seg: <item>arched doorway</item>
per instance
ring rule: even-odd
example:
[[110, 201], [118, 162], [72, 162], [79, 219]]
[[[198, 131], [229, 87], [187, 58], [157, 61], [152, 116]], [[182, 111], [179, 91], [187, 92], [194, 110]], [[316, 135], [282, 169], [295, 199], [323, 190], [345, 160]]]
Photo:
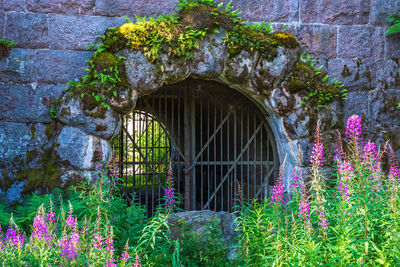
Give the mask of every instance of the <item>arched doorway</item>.
[[183, 197], [182, 207], [186, 210], [207, 209], [218, 211], [232, 211], [236, 205], [240, 195], [241, 199], [263, 198], [267, 196], [277, 176], [279, 161], [274, 136], [261, 109], [244, 95], [218, 82], [192, 79], [191, 78], [173, 85], [164, 86], [152, 94], [139, 98], [133, 113], [125, 119], [116, 147], [118, 148], [117, 155], [122, 166], [121, 171], [127, 185], [134, 192], [141, 203], [146, 205], [150, 215], [162, 194], [162, 188], [165, 184], [168, 168], [172, 166], [176, 191]]

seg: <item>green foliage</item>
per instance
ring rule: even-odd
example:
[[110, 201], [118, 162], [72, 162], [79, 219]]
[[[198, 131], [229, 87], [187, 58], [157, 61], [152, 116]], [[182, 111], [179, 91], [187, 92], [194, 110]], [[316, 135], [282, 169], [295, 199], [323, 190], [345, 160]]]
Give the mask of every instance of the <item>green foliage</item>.
[[49, 111], [50, 116], [52, 119], [56, 119], [57, 117], [57, 112], [54, 108], [50, 108]]
[[[315, 161], [309, 171], [309, 176], [303, 179], [296, 174], [292, 179], [291, 186], [279, 201], [279, 183], [275, 185], [272, 197], [261, 202], [242, 203], [238, 212], [238, 226], [241, 250], [241, 255], [247, 266], [397, 266], [400, 262], [399, 246], [400, 210], [400, 193], [398, 180], [400, 176], [400, 170], [392, 150], [390, 171], [386, 174], [381, 167], [381, 160], [384, 153], [390, 147], [387, 143], [382, 151], [376, 151], [374, 143], [361, 144], [350, 130], [344, 151], [339, 141], [337, 146], [336, 175], [328, 178]], [[327, 185], [327, 181], [334, 182], [333, 187]], [[318, 140], [313, 151], [317, 149]]]
[[14, 41], [8, 41], [0, 38], [0, 45], [7, 46], [5, 47], [10, 47], [16, 44]]
[[316, 59], [311, 59], [311, 56], [305, 52], [301, 54], [301, 59], [304, 60], [305, 64], [308, 64], [310, 68], [312, 77], [306, 83], [306, 88], [303, 88], [308, 92], [308, 96], [303, 97], [304, 102], [303, 100], [302, 104], [307, 104], [312, 107], [319, 108], [324, 108], [329, 104], [336, 100], [346, 100], [346, 95], [348, 94], [348, 90], [344, 88], [344, 84], [335, 78], [331, 78], [326, 72], [322, 71], [323, 65], [318, 67], [315, 65]]
[[400, 14], [394, 14], [390, 16], [389, 16], [387, 20], [387, 22], [392, 23], [392, 25], [387, 29], [386, 34], [388, 36], [393, 34], [400, 33]]
[[190, 231], [184, 223], [176, 234], [179, 234], [179, 245], [181, 258], [180, 263], [186, 266], [230, 266], [227, 257], [228, 251], [225, 242], [226, 242], [217, 222], [210, 220], [205, 228], [201, 233]]

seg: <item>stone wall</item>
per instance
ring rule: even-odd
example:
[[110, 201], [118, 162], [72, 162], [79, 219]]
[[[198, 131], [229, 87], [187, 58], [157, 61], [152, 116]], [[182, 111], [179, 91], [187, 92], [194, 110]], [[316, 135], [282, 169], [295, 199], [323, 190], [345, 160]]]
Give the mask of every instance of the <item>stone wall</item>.
[[[112, 0], [0, 0], [0, 37], [19, 43], [12, 49], [9, 58], [0, 58], [0, 176], [6, 177], [17, 168], [33, 168], [41, 164], [26, 152], [38, 150], [52, 138], [53, 125], [48, 110], [50, 98], [56, 98], [62, 93], [62, 86], [69, 80], [77, 79], [84, 74], [85, 60], [90, 58], [92, 52], [84, 50], [89, 45], [99, 41], [96, 35], [102, 35], [106, 28], [120, 25], [124, 22], [123, 15], [133, 18], [135, 14], [144, 16], [173, 13], [176, 7], [176, 0], [148, 0], [144, 1]], [[328, 71], [346, 84], [350, 90], [344, 109], [343, 120], [354, 113], [362, 116], [372, 134], [367, 138], [392, 139], [396, 149], [400, 151], [400, 111], [395, 109], [395, 103], [400, 102], [400, 35], [384, 37], [387, 26], [386, 19], [391, 13], [400, 13], [400, 0], [256, 0], [252, 1], [234, 0], [234, 6], [243, 11], [242, 17], [250, 21], [270, 20], [277, 29], [289, 25], [288, 31], [294, 33], [298, 38], [304, 49], [326, 66]], [[12, 198], [22, 185], [17, 183], [10, 186], [8, 199]]]

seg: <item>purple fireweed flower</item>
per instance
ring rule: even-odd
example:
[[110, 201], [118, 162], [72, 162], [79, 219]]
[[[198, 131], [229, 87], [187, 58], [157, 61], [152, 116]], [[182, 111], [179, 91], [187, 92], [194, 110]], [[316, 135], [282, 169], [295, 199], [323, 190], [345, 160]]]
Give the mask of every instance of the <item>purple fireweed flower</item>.
[[311, 158], [311, 162], [314, 168], [318, 169], [321, 165], [322, 167], [323, 159], [323, 145], [321, 141], [319, 122], [317, 125], [316, 132], [315, 140], [312, 152]]
[[361, 140], [360, 136], [362, 132], [361, 122], [361, 118], [357, 115], [352, 115], [352, 116], [348, 118], [347, 123], [346, 131], [345, 132], [347, 137], [356, 141]]
[[130, 258], [131, 260], [131, 258], [128, 252], [125, 250], [124, 252], [123, 250], [122, 256], [121, 254], [120, 260], [124, 261], [128, 261]]
[[298, 217], [299, 219], [303, 219], [308, 220], [310, 215], [310, 211], [309, 202], [307, 199], [303, 199], [299, 204], [299, 210]]
[[15, 246], [16, 245], [20, 248], [22, 248], [25, 242], [25, 236], [21, 235], [13, 228], [9, 228], [6, 232], [6, 239], [10, 244]]
[[400, 178], [400, 168], [398, 168], [394, 166], [393, 165], [390, 169], [389, 174], [390, 175], [394, 178], [398, 178], [396, 179]]
[[364, 161], [368, 163], [373, 163], [377, 158], [377, 152], [375, 143], [371, 142], [368, 142], [364, 147], [364, 152], [363, 157], [364, 155]]
[[34, 222], [32, 228], [32, 233], [31, 238], [35, 238], [39, 240], [45, 239], [50, 242], [51, 242], [51, 237], [49, 234], [48, 226], [42, 216], [38, 215], [36, 215], [34, 219]]
[[290, 188], [292, 188], [294, 189], [290, 192], [293, 193], [294, 191], [298, 191], [302, 186], [302, 171], [301, 169], [299, 170], [294, 169], [292, 173], [291, 183]]
[[176, 206], [175, 201], [174, 194], [174, 188], [172, 187], [170, 188], [165, 188], [164, 198], [165, 200], [165, 210], [171, 210]]
[[118, 266], [115, 262], [114, 264], [114, 259], [113, 258], [111, 259], [106, 261], [106, 267], [111, 267]]
[[168, 186], [169, 187], [165, 188], [164, 196], [165, 202], [165, 207], [164, 207], [166, 211], [171, 211], [176, 207], [175, 198], [175, 194], [173, 185], [173, 181], [172, 168], [170, 167], [168, 171]]
[[55, 213], [53, 212], [49, 212], [48, 211], [46, 220], [51, 222], [55, 222]]
[[105, 249], [109, 252], [110, 252], [114, 251], [113, 242], [115, 242], [111, 239], [106, 239], [104, 242], [106, 245]]
[[103, 236], [102, 238], [101, 234], [95, 233], [94, 232], [92, 242], [93, 248], [99, 250], [103, 249], [103, 243], [104, 245]]
[[340, 162], [339, 160], [338, 166], [338, 170], [340, 178], [338, 189], [341, 195], [348, 201], [350, 196], [349, 190], [349, 186], [354, 176], [354, 171], [350, 163], [346, 161]]
[[132, 267], [142, 267], [142, 265], [138, 254], [136, 254], [136, 257], [134, 263], [133, 262]]
[[58, 246], [60, 247], [61, 251], [61, 256], [67, 259], [75, 259], [75, 258], [78, 254], [77, 247], [80, 241], [76, 242], [72, 238], [69, 240], [66, 238], [62, 238], [59, 243]]
[[284, 203], [283, 199], [283, 195], [284, 189], [283, 185], [280, 184], [282, 183], [276, 183], [273, 188], [273, 190], [271, 198], [271, 202], [274, 203]]
[[68, 226], [72, 228], [76, 226], [76, 221], [74, 217], [75, 216], [70, 215], [69, 214], [66, 220], [67, 227]]
[[319, 211], [319, 223], [318, 221], [319, 228], [323, 229], [324, 232], [326, 228], [327, 230], [328, 224], [328, 220], [325, 216], [324, 208], [323, 207], [319, 209], [316, 210]]

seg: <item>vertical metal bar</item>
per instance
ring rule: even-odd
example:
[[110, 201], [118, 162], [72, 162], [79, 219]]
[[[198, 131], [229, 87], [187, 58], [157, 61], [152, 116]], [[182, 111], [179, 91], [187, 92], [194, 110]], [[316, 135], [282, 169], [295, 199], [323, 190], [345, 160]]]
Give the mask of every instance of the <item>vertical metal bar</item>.
[[[256, 163], [257, 157], [257, 135], [254, 140], [254, 146], [253, 144], [254, 149], [253, 158], [254, 163], [253, 166], [254, 167], [253, 174], [253, 192], [252, 196], [254, 199], [255, 194], [257, 191], [256, 187], [258, 178], [257, 175], [257, 167]], [[257, 117], [253, 115], [253, 126], [252, 131], [256, 131], [255, 130], [257, 126]]]
[[[175, 94], [177, 97], [177, 102], [178, 100], [177, 107], [178, 105], [177, 110], [178, 119], [177, 123], [178, 127], [177, 132], [177, 146], [180, 148], [182, 148], [181, 143], [181, 112], [182, 114], [181, 107], [181, 98], [182, 100], [181, 94], [175, 93]], [[181, 185], [181, 167], [178, 171], [178, 192], [182, 192]]]
[[[126, 143], [124, 143], [124, 133], [122, 129], [121, 127], [119, 138], [119, 156], [118, 160], [120, 164], [119, 163], [119, 174], [121, 179], [125, 178], [125, 188], [127, 185], [126, 177], [124, 177], [123, 171], [124, 165], [121, 164], [123, 162], [123, 158], [124, 146]], [[122, 120], [122, 124], [125, 124], [125, 117], [123, 117]]]
[[[151, 138], [151, 159], [149, 160], [151, 163], [151, 168], [155, 169], [154, 168], [155, 154], [155, 147], [154, 133], [155, 135], [154, 127], [157, 125], [159, 128], [159, 124], [155, 122], [153, 117], [151, 117], [151, 123], [150, 121], [152, 135]], [[151, 188], [151, 214], [153, 214], [155, 202], [155, 192], [154, 183], [155, 179], [154, 175], [152, 175]], [[153, 95], [152, 98], [154, 97]]]
[[[241, 173], [240, 177], [241, 183], [240, 181], [241, 189], [241, 199], [244, 200], [244, 191], [245, 191], [243, 179], [244, 171], [243, 161], [243, 157], [241, 157]], [[239, 151], [242, 146], [243, 146], [244, 142], [243, 143], [244, 135], [244, 127], [243, 114], [243, 110], [241, 110], [241, 128], [240, 126], [241, 132], [241, 138], [240, 140]]]
[[[145, 199], [146, 207], [148, 211], [148, 215], [150, 215], [149, 199], [149, 195], [148, 174], [147, 168], [146, 167], [145, 176]], [[149, 146], [148, 141], [149, 141], [148, 134], [148, 122], [149, 118], [148, 114], [145, 114], [146, 123], [145, 124], [145, 146], [145, 152], [147, 162], [148, 160], [148, 155], [149, 151], [148, 150]]]
[[[203, 189], [204, 191], [203, 172], [204, 164], [202, 164], [204, 158], [202, 153], [200, 157], [201, 164], [200, 167], [200, 177], [201, 181], [200, 186], [200, 207], [203, 207], [204, 200], [203, 197], [204, 196]], [[200, 116], [200, 147], [203, 147], [203, 95], [201, 91], [200, 93]]]
[[[235, 158], [237, 151], [237, 115], [235, 111], [234, 114], [234, 122], [233, 120], [234, 126], [234, 135], [233, 139], [234, 144], [233, 155], [233, 159]], [[236, 207], [237, 203], [237, 181], [237, 163], [235, 166], [234, 173], [233, 188], [234, 188], [232, 197], [234, 197], [234, 207]]]
[[[216, 164], [217, 160], [216, 143], [216, 139], [215, 137], [213, 142], [214, 144], [214, 164], [213, 162], [214, 168], [214, 175], [213, 180], [214, 188], [214, 192], [216, 191], [217, 177], [217, 168]], [[217, 127], [216, 124], [217, 117], [217, 113], [216, 106], [214, 103], [214, 126], [213, 130], [214, 132]], [[217, 207], [217, 203], [216, 201], [217, 197], [215, 197], [214, 200], [214, 211], [216, 211]], [[222, 179], [222, 176], [221, 177]]]
[[[247, 164], [247, 201], [251, 200], [250, 199], [250, 178], [249, 180], [250, 172], [250, 164]], [[247, 133], [246, 140], [248, 140], [250, 136], [249, 128], [250, 126], [250, 122], [249, 113], [247, 110]], [[248, 162], [250, 158], [249, 155], [249, 149], [247, 149], [247, 160]]]
[[[135, 197], [137, 197], [136, 194], [135, 189], [136, 183], [135, 178], [136, 180], [136, 167], [135, 148], [134, 150], [132, 146], [131, 152], [132, 154], [132, 160], [133, 164], [131, 165], [132, 175], [131, 181], [132, 183], [132, 193], [135, 193]], [[132, 131], [133, 140], [136, 140], [136, 124], [135, 111], [132, 111], [131, 115]], [[128, 126], [127, 124], [125, 129], [129, 129], [129, 124]], [[126, 172], [126, 178], [128, 182], [128, 175]], [[128, 122], [128, 119], [125, 120]]]
[[[209, 162], [207, 165], [207, 201], [210, 197], [211, 183], [210, 167], [211, 164]], [[207, 104], [207, 132], [206, 136], [208, 137], [208, 135], [210, 132], [210, 102], [208, 99]], [[208, 146], [207, 151], [207, 161], [210, 161], [210, 149]]]
[[[221, 163], [220, 164], [221, 178], [225, 176], [225, 175], [223, 172], [223, 163], [224, 159], [223, 154], [224, 156], [223, 145], [223, 128], [225, 127], [221, 127], [220, 136], [220, 159]], [[221, 196], [221, 211], [225, 210], [224, 209], [224, 185], [222, 185]], [[219, 123], [221, 123], [223, 119], [222, 115], [223, 107], [222, 102], [220, 105], [220, 119]]]
[[187, 81], [185, 85], [184, 98], [184, 132], [185, 162], [186, 160], [185, 167], [186, 171], [185, 172], [185, 210], [190, 210], [191, 206], [191, 178], [190, 171], [187, 170], [190, 168], [191, 147], [191, 143], [190, 120], [190, 100], [188, 84]]
[[[264, 127], [262, 127], [260, 131], [261, 131], [260, 134], [261, 138], [260, 143], [260, 156], [261, 166], [260, 164], [261, 172], [260, 170], [261, 176], [261, 186], [263, 185], [264, 181], [264, 173], [263, 175], [264, 168], [264, 164], [263, 149], [264, 138], [263, 131]], [[265, 197], [265, 190], [263, 189], [261, 191], [260, 198], [262, 201]], [[264, 197], [263, 195], [264, 192]], [[266, 184], [265, 186], [267, 186]]]
[[[269, 162], [270, 158], [270, 148], [269, 150], [270, 142], [270, 137], [268, 132], [267, 137], [267, 159]], [[268, 195], [266, 195], [268, 198], [269, 194], [269, 177], [267, 177], [268, 181], [267, 186], [267, 190], [266, 194]], [[268, 163], [268, 168], [266, 172], [267, 173], [269, 173], [269, 170], [270, 166]]]
[[[229, 176], [227, 183], [227, 210], [225, 211], [231, 212], [232, 202], [231, 195], [232, 197], [232, 189], [231, 180], [232, 175]], [[230, 163], [230, 131], [231, 133], [230, 126], [230, 119], [228, 119], [227, 124], [227, 137], [226, 141], [227, 147], [226, 160], [228, 163], [227, 165], [229, 169]], [[236, 164], [235, 165], [236, 167]]]
[[[190, 109], [191, 133], [191, 145], [190, 162], [192, 163], [195, 158], [196, 144], [196, 117], [195, 119], [196, 113], [196, 97], [191, 87], [190, 89], [190, 83], [189, 85], [189, 89], [190, 105], [191, 111]], [[197, 205], [196, 196], [196, 174], [195, 167], [190, 171], [191, 173], [191, 210], [195, 210]]]

